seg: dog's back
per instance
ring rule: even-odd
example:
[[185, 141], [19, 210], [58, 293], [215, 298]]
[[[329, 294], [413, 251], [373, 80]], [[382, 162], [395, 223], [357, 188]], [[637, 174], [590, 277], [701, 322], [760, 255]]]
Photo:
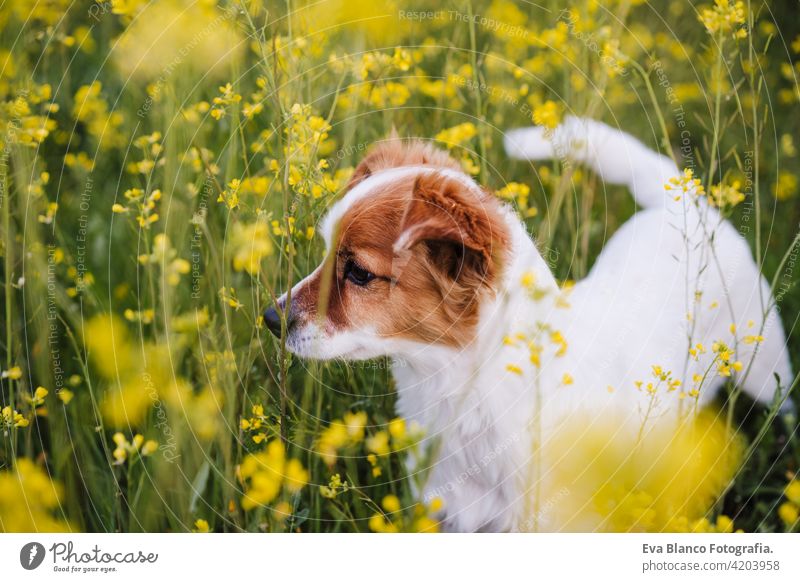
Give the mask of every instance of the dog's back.
[[[571, 307], [564, 332], [569, 339], [576, 370], [595, 390], [618, 391], [624, 399], [636, 382], [659, 384], [653, 366], [682, 383], [671, 390], [708, 403], [719, 386], [729, 377], [754, 399], [767, 403], [775, 396], [777, 375], [783, 388], [792, 380], [784, 333], [770, 289], [754, 261], [747, 243], [737, 230], [699, 193], [699, 181], [679, 171], [672, 159], [654, 152], [629, 135], [601, 123], [572, 117], [554, 131], [533, 128], [510, 131], [505, 144], [511, 157], [534, 160], [558, 157], [587, 165], [607, 183], [626, 184], [642, 209], [611, 237], [587, 278], [576, 285], [571, 297]], [[579, 396], [592, 401], [592, 392]]]

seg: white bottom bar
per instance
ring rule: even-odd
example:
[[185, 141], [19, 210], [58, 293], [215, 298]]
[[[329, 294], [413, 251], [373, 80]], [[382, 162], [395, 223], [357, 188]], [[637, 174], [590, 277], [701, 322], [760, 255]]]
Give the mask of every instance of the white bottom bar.
[[[547, 580], [559, 577], [587, 580], [718, 580], [727, 582], [738, 580], [800, 580], [800, 536], [788, 534], [502, 534], [450, 535], [304, 534], [8, 534], [0, 536], [0, 570], [3, 580], [59, 580], [89, 577], [120, 581], [181, 576], [199, 580], [261, 579], [266, 580], [304, 580], [321, 579], [398, 581], [443, 579]], [[38, 567], [29, 571], [22, 566], [24, 561], [29, 567], [39, 561]]]

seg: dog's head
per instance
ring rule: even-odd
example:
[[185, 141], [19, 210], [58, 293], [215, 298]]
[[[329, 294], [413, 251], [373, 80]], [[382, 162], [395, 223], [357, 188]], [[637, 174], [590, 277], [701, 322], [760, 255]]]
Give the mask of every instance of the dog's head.
[[509, 248], [509, 232], [500, 203], [460, 170], [459, 165], [447, 154], [419, 141], [404, 143], [395, 137], [377, 145], [356, 169], [344, 195], [331, 209], [320, 227], [327, 245], [327, 255], [315, 271], [292, 288], [288, 307], [286, 294], [263, 316], [272, 333], [281, 335], [281, 313], [285, 311], [288, 350], [301, 356], [318, 359], [363, 359], [398, 353], [403, 346], [418, 344], [463, 347], [474, 338], [481, 298], [492, 295]]

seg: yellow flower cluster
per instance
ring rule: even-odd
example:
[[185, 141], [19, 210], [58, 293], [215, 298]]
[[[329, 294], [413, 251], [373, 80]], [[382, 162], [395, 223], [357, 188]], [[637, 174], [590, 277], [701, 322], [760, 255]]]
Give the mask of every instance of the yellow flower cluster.
[[797, 526], [800, 519], [800, 480], [795, 478], [790, 481], [784, 490], [784, 494], [786, 501], [781, 504], [778, 509], [778, 514], [780, 518], [787, 527], [791, 529]]
[[698, 18], [706, 28], [709, 33], [714, 34], [721, 33], [723, 34], [732, 33], [735, 39], [742, 39], [747, 37], [747, 30], [742, 26], [745, 22], [746, 18], [744, 3], [740, 0], [714, 0], [714, 6], [710, 8], [704, 8], [700, 13]]
[[706, 533], [742, 533], [742, 529], [736, 529], [733, 521], [730, 517], [723, 515], [719, 515], [713, 523], [706, 517], [702, 517], [691, 521], [684, 516], [680, 516], [673, 521], [671, 525], [670, 530], [674, 532]]
[[392, 451], [398, 452], [406, 449], [413, 448], [422, 438], [424, 434], [422, 427], [413, 420], [408, 426], [404, 419], [398, 417], [393, 419], [389, 422], [386, 430], [380, 430], [374, 433], [366, 439], [365, 444], [366, 448], [369, 452], [381, 457], [388, 455]]
[[13, 469], [0, 472], [0, 533], [17, 532], [64, 532], [73, 531], [73, 527], [67, 522], [53, 516], [59, 508], [62, 489], [60, 484], [51, 480], [46, 472], [27, 458], [18, 458]]
[[273, 254], [273, 245], [269, 235], [270, 230], [264, 218], [260, 215], [255, 221], [248, 224], [238, 222], [233, 225], [229, 242], [229, 247], [232, 258], [233, 266], [236, 271], [244, 271], [251, 275], [258, 275], [261, 271], [263, 260]]
[[109, 111], [108, 105], [101, 95], [102, 85], [101, 81], [94, 81], [93, 83], [80, 87], [73, 97], [74, 106], [73, 113], [76, 120], [83, 123], [86, 127], [88, 132], [98, 141], [101, 147], [106, 148], [118, 147], [126, 142], [125, 137], [120, 128], [124, 122], [124, 115], [119, 111]]
[[462, 146], [477, 135], [477, 129], [473, 123], [466, 122], [450, 128], [442, 130], [436, 134], [435, 139], [445, 144], [449, 149], [457, 146]]
[[[51, 96], [51, 89], [49, 84], [34, 85], [33, 90], [22, 93], [9, 100], [0, 102], [0, 129], [5, 137], [0, 144], [0, 151], [4, 151], [7, 143], [17, 143], [27, 147], [38, 147], [57, 127], [56, 121], [48, 114], [57, 112], [58, 106], [54, 103], [48, 103]], [[42, 114], [35, 114], [31, 106], [37, 106], [42, 110]]]
[[118, 432], [113, 435], [112, 439], [116, 446], [112, 454], [113, 458], [115, 459], [114, 464], [118, 465], [122, 465], [129, 459], [135, 459], [139, 456], [143, 457], [150, 456], [158, 450], [158, 443], [154, 440], [147, 440], [140, 434], [135, 434], [130, 442], [123, 433]]
[[174, 287], [179, 284], [181, 276], [189, 273], [191, 266], [187, 260], [177, 257], [177, 251], [171, 245], [169, 238], [164, 234], [159, 234], [154, 237], [152, 252], [148, 255], [140, 255], [138, 258], [139, 263], [143, 265], [157, 265], [162, 271], [163, 278], [169, 286]]
[[320, 486], [320, 495], [327, 499], [334, 499], [340, 495], [348, 491], [350, 487], [347, 481], [342, 481], [340, 474], [337, 473], [332, 475], [327, 485]]
[[334, 144], [329, 138], [330, 124], [323, 118], [312, 113], [311, 105], [295, 103], [291, 108], [284, 133], [286, 137], [286, 144], [284, 148], [284, 154], [289, 161], [294, 164], [303, 164], [310, 165], [314, 157], [328, 155], [332, 149]]
[[226, 114], [231, 107], [237, 104], [241, 101], [242, 97], [235, 92], [231, 83], [227, 83], [226, 85], [219, 87], [219, 93], [221, 94], [213, 99], [213, 106], [210, 111], [210, 115], [217, 121], [221, 120]]
[[377, 512], [369, 519], [369, 529], [377, 533], [396, 533], [400, 532], [421, 533], [438, 533], [440, 529], [440, 523], [432, 516], [442, 510], [443, 504], [441, 498], [435, 498], [428, 504], [414, 503], [409, 507], [403, 508], [398, 497], [392, 493], [383, 498], [381, 504], [383, 512]]
[[248, 418], [241, 417], [240, 422], [240, 429], [245, 432], [252, 433], [251, 437], [254, 443], [259, 444], [267, 438], [267, 434], [262, 430], [267, 419], [264, 413], [263, 405], [259, 404], [254, 404], [251, 408], [252, 416]]
[[322, 431], [316, 448], [319, 455], [330, 468], [336, 461], [339, 449], [359, 443], [364, 440], [365, 428], [367, 421], [367, 415], [365, 411], [346, 413], [342, 420], [333, 420], [328, 427]]
[[712, 352], [716, 354], [715, 359], [718, 374], [723, 377], [730, 377], [733, 371], [738, 372], [742, 371], [743, 367], [742, 361], [734, 360], [734, 351], [725, 343], [721, 341], [717, 341], [712, 344]]
[[157, 165], [163, 165], [165, 160], [163, 158], [159, 159], [163, 149], [161, 142], [162, 137], [160, 132], [155, 132], [151, 134], [140, 136], [133, 141], [134, 146], [142, 152], [143, 159], [137, 162], [130, 162], [127, 167], [128, 172], [132, 174], [137, 174], [150, 175]]
[[693, 170], [689, 168], [685, 168], [682, 176], [670, 178], [664, 187], [667, 192], [676, 192], [674, 198], [676, 201], [681, 200], [682, 196], [689, 194], [699, 197], [705, 195], [705, 190], [700, 179], [695, 178]]
[[6, 430], [11, 427], [24, 428], [29, 425], [29, 420], [22, 414], [16, 410], [12, 409], [11, 406], [6, 406], [2, 408], [1, 413], [0, 420], [2, 420], [2, 424]]
[[649, 381], [645, 384], [641, 379], [634, 382], [636, 389], [642, 391], [643, 387], [645, 392], [651, 395], [655, 395], [663, 384], [667, 392], [674, 392], [681, 385], [681, 381], [674, 378], [671, 371], [665, 371], [660, 365], [654, 365], [650, 368], [653, 381]]
[[729, 184], [719, 184], [711, 186], [708, 199], [712, 206], [722, 209], [728, 209], [734, 207], [745, 200], [745, 195], [740, 191], [741, 183], [738, 179]]
[[718, 418], [714, 410], [686, 418], [679, 423], [656, 416], [650, 419], [649, 429], [635, 446], [619, 427], [624, 419], [590, 417], [580, 412], [569, 419], [588, 428], [576, 444], [574, 432], [565, 427], [556, 432], [541, 451], [543, 459], [552, 461], [553, 470], [539, 494], [541, 499], [557, 499], [565, 487], [569, 492], [569, 502], [552, 504], [541, 511], [547, 517], [572, 523], [579, 531], [652, 532], [675, 531], [733, 531], [732, 523], [724, 517], [715, 523], [703, 521], [710, 506], [737, 471], [744, 450], [743, 443], [727, 430], [723, 419]]
[[503, 199], [515, 202], [519, 212], [524, 218], [530, 218], [535, 217], [538, 213], [536, 206], [530, 206], [529, 198], [530, 196], [530, 187], [526, 184], [514, 182], [510, 182], [496, 192], [497, 196]]
[[238, 179], [233, 179], [227, 184], [227, 188], [220, 193], [217, 199], [217, 202], [225, 204], [229, 210], [235, 210], [239, 205], [239, 190], [242, 182]]
[[[546, 346], [551, 346], [553, 356], [557, 358], [563, 357], [567, 353], [568, 347], [568, 342], [562, 332], [553, 328], [547, 324], [538, 324], [532, 334], [528, 334], [521, 332], [503, 338], [503, 345], [511, 347], [525, 347], [528, 351], [529, 362], [538, 369], [542, 363], [542, 356]], [[531, 272], [523, 275], [522, 282], [523, 287], [530, 292], [535, 289], [534, 285], [535, 279], [534, 274]], [[522, 375], [524, 372], [521, 366], [512, 363], [506, 365], [506, 370], [517, 375]], [[571, 385], [573, 381], [571, 374], [564, 374], [561, 381], [565, 385]]]
[[548, 129], [554, 129], [561, 123], [563, 112], [562, 106], [551, 100], [548, 100], [533, 109], [532, 118], [533, 122], [538, 126], [542, 126]]
[[124, 196], [127, 205], [116, 203], [112, 204], [112, 212], [116, 214], [127, 214], [132, 210], [136, 210], [136, 222], [141, 229], [148, 230], [152, 224], [159, 220], [159, 214], [155, 212], [156, 204], [161, 198], [162, 194], [160, 189], [155, 189], [146, 195], [144, 190], [137, 188], [132, 188], [125, 191]]
[[284, 446], [281, 441], [276, 439], [268, 443], [264, 451], [246, 456], [238, 470], [239, 479], [245, 489], [241, 504], [243, 509], [247, 511], [269, 504], [276, 499], [283, 489], [290, 494], [298, 493], [308, 482], [308, 473], [297, 459], [286, 459]]

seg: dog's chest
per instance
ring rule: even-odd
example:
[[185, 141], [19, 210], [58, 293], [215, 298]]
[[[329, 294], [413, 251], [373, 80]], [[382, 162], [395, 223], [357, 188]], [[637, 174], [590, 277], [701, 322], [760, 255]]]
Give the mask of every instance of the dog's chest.
[[425, 474], [421, 493], [424, 501], [429, 502], [438, 497], [444, 502], [447, 529], [458, 531], [500, 531], [513, 529], [523, 499], [522, 484], [526, 482], [531, 441], [530, 426], [532, 403], [523, 383], [514, 381], [498, 383], [494, 372], [484, 367], [476, 369], [468, 357], [464, 361], [448, 363], [435, 370], [396, 365], [394, 371], [398, 389], [398, 413], [408, 420], [418, 422], [425, 430], [425, 446], [429, 460]]

